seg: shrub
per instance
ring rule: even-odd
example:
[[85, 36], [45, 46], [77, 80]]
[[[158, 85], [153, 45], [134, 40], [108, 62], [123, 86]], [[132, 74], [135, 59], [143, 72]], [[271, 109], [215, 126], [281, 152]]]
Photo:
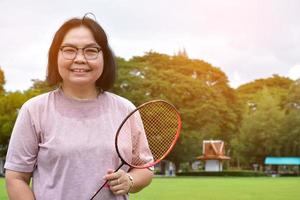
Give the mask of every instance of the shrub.
[[262, 172], [252, 171], [229, 171], [215, 172], [211, 172], [202, 171], [198, 172], [184, 172], [178, 173], [175, 175], [180, 176], [230, 176], [247, 177], [253, 177], [262, 176], [266, 176], [266, 174]]

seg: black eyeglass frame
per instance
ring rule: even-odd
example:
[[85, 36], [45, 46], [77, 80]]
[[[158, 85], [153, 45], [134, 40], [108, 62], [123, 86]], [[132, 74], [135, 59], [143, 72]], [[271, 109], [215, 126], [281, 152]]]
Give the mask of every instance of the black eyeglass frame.
[[[81, 48], [73, 46], [65, 45], [64, 45], [59, 48], [59, 50], [62, 52], [62, 56], [67, 60], [73, 60], [77, 57], [79, 50], [82, 50], [82, 53], [85, 59], [88, 60], [93, 60], [97, 59], [99, 54], [102, 50], [100, 46], [88, 46]], [[75, 53], [73, 57], [72, 55], [72, 58], [65, 55], [64, 56], [64, 51], [62, 50], [66, 47], [67, 47], [71, 48], [76, 49], [76, 55]], [[90, 48], [94, 48], [98, 50], [98, 53], [94, 55], [96, 56], [91, 58], [86, 56], [86, 54], [85, 50], [88, 49], [92, 49]]]

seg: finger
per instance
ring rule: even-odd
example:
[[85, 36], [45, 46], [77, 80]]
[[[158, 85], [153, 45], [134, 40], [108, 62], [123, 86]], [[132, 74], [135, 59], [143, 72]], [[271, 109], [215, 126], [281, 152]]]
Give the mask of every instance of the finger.
[[126, 190], [123, 185], [118, 185], [110, 187], [110, 189], [114, 194], [118, 195], [122, 194], [126, 194]]
[[127, 194], [129, 190], [130, 186], [129, 184], [131, 184], [126, 180], [121, 181], [123, 182], [118, 182], [119, 183], [115, 184], [116, 182], [114, 181], [111, 183], [114, 184], [110, 186], [110, 189], [113, 193], [118, 195], [123, 194]]
[[113, 173], [109, 173], [105, 176], [109, 176], [108, 177], [110, 180], [115, 179], [121, 179], [119, 178], [123, 179], [122, 176], [123, 178], [126, 174], [126, 172], [120, 169], [119, 171], [115, 172], [113, 170]]
[[108, 184], [111, 186], [115, 186], [120, 184], [120, 180], [118, 179], [115, 179], [108, 181]]
[[119, 190], [123, 190], [124, 188], [125, 187], [119, 184], [116, 185], [110, 187], [110, 189], [114, 192], [118, 191]]
[[[124, 181], [124, 177], [119, 177], [121, 178], [114, 179], [110, 181], [109, 182], [109, 183], [112, 187], [113, 185], [115, 189], [116, 188], [116, 190], [119, 190], [125, 187], [126, 187], [126, 181]], [[117, 185], [119, 187], [116, 187]]]
[[116, 195], [123, 195], [127, 194], [126, 190], [119, 190], [113, 193]]
[[124, 174], [117, 174], [117, 178], [118, 176], [119, 178], [109, 180], [109, 185], [112, 186], [125, 184], [125, 186], [127, 182], [128, 182], [126, 178], [128, 177], [124, 176]]
[[118, 179], [120, 176], [118, 173], [114, 173], [113, 171], [108, 171], [106, 175], [103, 177], [104, 179], [109, 181], [110, 180]]
[[120, 178], [126, 173], [121, 169], [116, 172], [115, 173], [118, 178]]

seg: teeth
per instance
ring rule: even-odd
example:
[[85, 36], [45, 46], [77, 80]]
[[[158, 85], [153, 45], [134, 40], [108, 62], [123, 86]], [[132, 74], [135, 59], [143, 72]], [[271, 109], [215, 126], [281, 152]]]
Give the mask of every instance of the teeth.
[[71, 71], [76, 72], [87, 72], [91, 70], [83, 69], [71, 69]]

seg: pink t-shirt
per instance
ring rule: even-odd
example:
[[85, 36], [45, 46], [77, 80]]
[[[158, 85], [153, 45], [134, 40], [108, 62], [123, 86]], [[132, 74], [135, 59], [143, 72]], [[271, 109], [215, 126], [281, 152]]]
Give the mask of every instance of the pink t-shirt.
[[[102, 178], [106, 173], [108, 169], [116, 169], [121, 162], [115, 150], [115, 133], [122, 120], [136, 107], [127, 100], [114, 94], [107, 92], [100, 94], [96, 99], [88, 100], [76, 100], [65, 96], [61, 88], [51, 92], [37, 96], [31, 99], [24, 104], [21, 109], [14, 127], [10, 142], [5, 165], [6, 169], [22, 172], [33, 172], [33, 180], [32, 184], [33, 190], [36, 200], [89, 200], [101, 185], [104, 182]], [[105, 186], [95, 199], [108, 200], [120, 200], [128, 199], [128, 196], [116, 196]], [[144, 135], [137, 121], [131, 128], [133, 133], [142, 139], [139, 141], [144, 141]], [[131, 152], [138, 152], [138, 149], [132, 149], [130, 144], [124, 150], [130, 158], [135, 155]], [[139, 143], [138, 148], [145, 148], [145, 145]], [[126, 171], [130, 168], [124, 165], [122, 169]]]

